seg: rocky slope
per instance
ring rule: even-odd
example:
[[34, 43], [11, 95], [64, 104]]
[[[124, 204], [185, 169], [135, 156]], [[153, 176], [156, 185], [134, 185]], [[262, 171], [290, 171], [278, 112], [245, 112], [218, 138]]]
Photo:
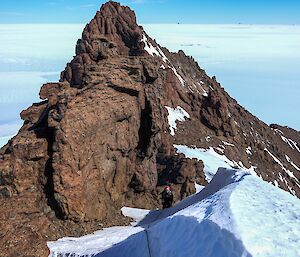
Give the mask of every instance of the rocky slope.
[[[182, 52], [172, 53], [160, 46], [137, 25], [134, 11], [111, 1], [102, 6], [100, 10], [86, 27], [76, 46], [76, 55], [61, 74], [60, 82], [44, 84], [39, 92], [42, 102], [34, 104], [20, 114], [25, 123], [17, 135], [0, 151], [0, 191], [1, 249], [5, 249], [9, 256], [16, 256], [14, 251], [43, 256], [46, 250], [45, 240], [68, 234], [78, 235], [94, 229], [104, 225], [119, 224], [127, 221], [120, 216], [120, 209], [123, 205], [145, 208], [153, 208], [161, 206], [159, 194], [167, 180], [171, 181], [177, 201], [195, 192], [194, 182], [204, 185], [207, 183], [202, 162], [177, 153], [174, 144], [206, 148], [212, 147], [217, 153], [225, 155], [238, 166], [255, 167], [256, 174], [299, 197], [300, 193], [300, 135], [297, 131], [276, 125], [268, 126], [249, 113], [227, 94], [215, 78], [209, 78], [193, 59]], [[177, 129], [169, 125], [176, 109], [187, 117], [184, 122], [177, 122]]]

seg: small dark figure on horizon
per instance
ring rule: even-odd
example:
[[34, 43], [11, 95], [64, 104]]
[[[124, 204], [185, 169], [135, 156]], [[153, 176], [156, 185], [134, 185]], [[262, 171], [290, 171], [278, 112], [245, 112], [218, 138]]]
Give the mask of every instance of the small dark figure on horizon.
[[170, 184], [167, 184], [167, 185], [164, 189], [162, 193], [162, 199], [163, 205], [163, 209], [172, 207], [173, 201], [173, 195]]

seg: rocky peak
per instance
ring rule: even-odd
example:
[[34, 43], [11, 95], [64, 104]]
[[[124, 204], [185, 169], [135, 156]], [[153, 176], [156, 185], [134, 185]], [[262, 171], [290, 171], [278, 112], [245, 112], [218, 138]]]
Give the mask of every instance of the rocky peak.
[[144, 45], [141, 41], [142, 35], [142, 28], [137, 25], [135, 13], [130, 8], [123, 6], [116, 2], [110, 1], [102, 5], [101, 9], [97, 12], [95, 16], [85, 28], [82, 34], [82, 39], [79, 39], [76, 46], [76, 55], [72, 61], [67, 66], [65, 70], [61, 75], [61, 81], [69, 81], [73, 87], [81, 87], [83, 74], [89, 65], [95, 64], [108, 58], [114, 57], [122, 55], [131, 56], [139, 55], [144, 53]]
[[136, 55], [142, 52], [143, 46], [140, 41], [141, 37], [141, 28], [137, 25], [135, 13], [131, 9], [127, 7], [123, 6], [116, 2], [111, 1], [102, 5], [100, 10], [86, 27], [83, 32], [82, 39], [88, 41], [91, 45], [95, 41], [105, 42], [105, 39], [112, 42], [103, 45], [113, 48], [113, 46], [118, 47], [118, 54], [132, 55]]

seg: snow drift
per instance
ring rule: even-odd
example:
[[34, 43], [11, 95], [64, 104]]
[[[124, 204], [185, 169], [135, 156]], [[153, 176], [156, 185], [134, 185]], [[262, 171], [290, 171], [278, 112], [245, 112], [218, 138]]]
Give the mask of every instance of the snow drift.
[[64, 238], [54, 242], [49, 242], [50, 256], [95, 256], [102, 257], [106, 256], [115, 257], [163, 257], [167, 256], [178, 257], [186, 256], [191, 257], [201, 256], [210, 257], [226, 256], [231, 257], [240, 256], [247, 257], [300, 256], [299, 246], [300, 242], [300, 225], [298, 221], [300, 210], [300, 201], [286, 192], [265, 182], [246, 171], [220, 168], [208, 186], [198, 193], [184, 200], [171, 209], [150, 211], [127, 208], [123, 208], [123, 213], [136, 219], [138, 223], [136, 226], [111, 228], [80, 238]]

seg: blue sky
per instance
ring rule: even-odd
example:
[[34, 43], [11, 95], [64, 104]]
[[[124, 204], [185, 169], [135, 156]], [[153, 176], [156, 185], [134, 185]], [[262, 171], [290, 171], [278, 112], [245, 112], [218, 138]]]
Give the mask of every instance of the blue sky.
[[[300, 24], [300, 0], [286, 0], [284, 1], [272, 0], [191, 0], [126, 0], [120, 3], [131, 6], [137, 13], [139, 23], [219, 23], [227, 23], [268, 24]], [[90, 19], [105, 1], [93, 0], [0, 0], [0, 23], [87, 23]]]

